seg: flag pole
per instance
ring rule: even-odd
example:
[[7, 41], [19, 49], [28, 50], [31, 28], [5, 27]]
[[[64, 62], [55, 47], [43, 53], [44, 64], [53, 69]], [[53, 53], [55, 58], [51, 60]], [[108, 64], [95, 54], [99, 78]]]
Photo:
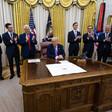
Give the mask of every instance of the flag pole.
[[31, 2], [30, 0], [30, 7], [32, 10]]
[[49, 11], [50, 13], [50, 5], [48, 9]]

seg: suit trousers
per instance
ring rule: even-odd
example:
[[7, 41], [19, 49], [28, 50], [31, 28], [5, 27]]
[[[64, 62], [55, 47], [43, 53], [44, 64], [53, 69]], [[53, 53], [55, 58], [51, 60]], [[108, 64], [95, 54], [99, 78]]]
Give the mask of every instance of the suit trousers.
[[19, 57], [19, 53], [14, 53], [14, 54], [10, 56], [11, 55], [7, 55], [10, 68], [10, 71], [11, 75], [14, 75], [13, 62], [13, 58], [15, 58], [16, 66], [18, 76], [20, 73], [20, 65], [19, 60], [20, 62]]
[[0, 77], [2, 74], [2, 54], [0, 54]]
[[108, 55], [106, 51], [106, 50], [105, 48], [102, 52], [98, 51], [98, 61], [102, 61], [101, 60], [103, 57], [103, 62], [106, 63]]

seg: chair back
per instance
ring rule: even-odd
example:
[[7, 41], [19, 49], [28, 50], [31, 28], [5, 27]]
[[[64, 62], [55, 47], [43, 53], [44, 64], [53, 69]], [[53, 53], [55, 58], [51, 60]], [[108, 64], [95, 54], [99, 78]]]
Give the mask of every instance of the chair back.
[[52, 43], [50, 42], [42, 42], [41, 45], [41, 58], [47, 58], [47, 46]]

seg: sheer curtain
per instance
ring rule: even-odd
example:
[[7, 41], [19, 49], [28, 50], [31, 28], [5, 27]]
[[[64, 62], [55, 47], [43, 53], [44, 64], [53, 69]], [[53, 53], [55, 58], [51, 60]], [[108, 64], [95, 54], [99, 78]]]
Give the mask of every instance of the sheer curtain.
[[74, 29], [73, 28], [72, 26], [74, 22], [78, 22], [79, 26], [78, 25], [78, 29], [81, 33], [82, 23], [83, 14], [82, 16], [83, 13], [83, 10], [82, 10], [75, 5], [76, 6], [74, 6], [68, 10], [66, 10], [65, 15], [65, 48], [66, 56], [68, 56], [68, 49], [69, 45], [67, 41], [68, 39], [68, 32]]
[[[4, 26], [5, 24], [5, 23], [9, 22], [13, 24], [13, 12], [12, 5], [9, 4], [3, 0], [0, 0], [0, 32], [1, 36], [6, 30]], [[5, 53], [5, 49], [6, 49], [4, 44], [3, 41], [1, 45], [3, 54], [2, 55], [2, 63], [3, 67], [7, 65], [8, 63], [7, 62], [7, 58]]]
[[33, 12], [34, 20], [36, 28], [37, 34], [37, 38], [38, 44], [41, 43], [43, 38], [45, 38], [46, 34], [46, 27], [48, 16], [48, 10], [46, 10], [40, 5], [39, 5], [32, 10]]

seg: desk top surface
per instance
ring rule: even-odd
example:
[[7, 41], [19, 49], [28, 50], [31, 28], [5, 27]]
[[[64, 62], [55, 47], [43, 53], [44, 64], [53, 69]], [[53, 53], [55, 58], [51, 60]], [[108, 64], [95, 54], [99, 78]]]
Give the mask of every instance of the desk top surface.
[[49, 71], [46, 66], [46, 64], [55, 64], [59, 63], [60, 60], [50, 59], [46, 58], [48, 59], [41, 59], [40, 58], [41, 62], [35, 63], [28, 63], [28, 60], [24, 61], [22, 73], [22, 77], [20, 79], [20, 84], [28, 84], [29, 81], [31, 83], [32, 81], [39, 84], [40, 83], [46, 83], [44, 82], [48, 83], [50, 80], [50, 82], [55, 81], [69, 80], [70, 79], [87, 77], [98, 76], [109, 74], [112, 74], [112, 66], [107, 64], [92, 60], [93, 59], [88, 59], [87, 58], [86, 63], [79, 63], [77, 62], [75, 57], [69, 57], [65, 59], [68, 60], [70, 62], [79, 66], [85, 70], [87, 71], [87, 73], [73, 74], [65, 75], [54, 77], [53, 77]]

